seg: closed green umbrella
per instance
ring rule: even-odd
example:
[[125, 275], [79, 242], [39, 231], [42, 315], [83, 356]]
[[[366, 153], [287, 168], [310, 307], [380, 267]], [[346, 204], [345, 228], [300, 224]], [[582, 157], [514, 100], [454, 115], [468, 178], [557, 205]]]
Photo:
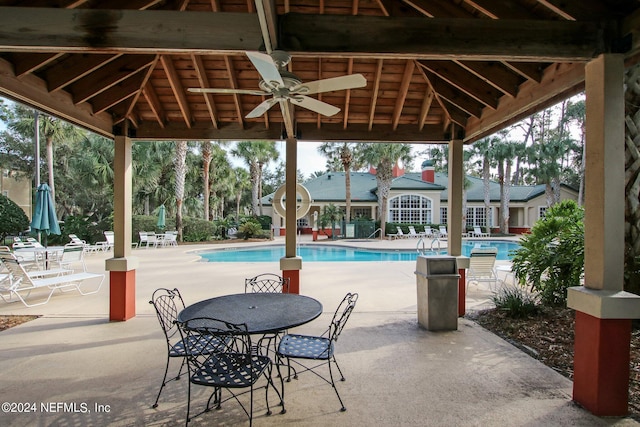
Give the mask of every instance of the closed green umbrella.
[[158, 216], [157, 227], [162, 230], [166, 227], [165, 210], [165, 206], [161, 205], [159, 208], [158, 212]]
[[39, 232], [43, 232], [47, 235], [52, 234], [60, 235], [61, 231], [59, 226], [54, 204], [50, 192], [50, 188], [45, 182], [38, 187], [37, 192], [35, 212], [30, 225], [32, 230]]

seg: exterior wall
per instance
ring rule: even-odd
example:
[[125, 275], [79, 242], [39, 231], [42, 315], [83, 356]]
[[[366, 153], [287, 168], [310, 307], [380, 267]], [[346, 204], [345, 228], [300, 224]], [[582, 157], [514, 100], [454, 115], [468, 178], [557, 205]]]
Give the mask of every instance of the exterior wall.
[[24, 210], [24, 211], [30, 221], [32, 217], [32, 181], [26, 177], [21, 177], [19, 178], [16, 176], [17, 172], [6, 170], [2, 170], [0, 176], [0, 193], [6, 196]]

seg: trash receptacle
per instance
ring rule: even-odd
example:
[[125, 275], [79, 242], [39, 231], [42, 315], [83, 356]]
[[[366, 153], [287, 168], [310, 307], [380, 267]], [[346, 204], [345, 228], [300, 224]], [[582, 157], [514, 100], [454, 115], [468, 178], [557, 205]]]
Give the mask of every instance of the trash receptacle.
[[456, 258], [447, 256], [418, 256], [416, 264], [417, 300], [418, 322], [420, 326], [430, 331], [457, 330], [458, 314], [458, 281], [460, 276], [457, 272]]

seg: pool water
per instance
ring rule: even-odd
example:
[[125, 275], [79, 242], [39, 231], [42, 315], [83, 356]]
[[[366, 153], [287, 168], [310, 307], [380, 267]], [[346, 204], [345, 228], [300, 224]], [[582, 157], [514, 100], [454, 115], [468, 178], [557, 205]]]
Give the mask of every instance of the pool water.
[[[298, 254], [305, 262], [360, 262], [383, 261], [415, 261], [418, 255], [417, 250], [377, 250], [345, 247], [339, 246], [303, 245], [299, 247]], [[285, 249], [283, 245], [254, 248], [232, 248], [198, 252], [204, 262], [276, 262], [285, 255]], [[497, 247], [498, 251], [497, 260], [510, 260], [509, 252], [520, 247], [517, 243], [505, 241], [463, 241], [462, 250], [463, 255], [468, 256], [473, 248]], [[446, 254], [446, 250], [438, 252], [427, 252], [426, 255]]]

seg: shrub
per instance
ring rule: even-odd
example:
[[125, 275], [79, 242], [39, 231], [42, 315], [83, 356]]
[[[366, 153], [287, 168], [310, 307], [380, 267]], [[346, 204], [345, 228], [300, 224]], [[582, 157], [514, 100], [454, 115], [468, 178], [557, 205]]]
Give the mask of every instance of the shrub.
[[509, 317], [516, 318], [525, 318], [537, 313], [538, 311], [538, 297], [534, 294], [528, 293], [522, 286], [516, 285], [501, 288], [492, 298], [493, 301], [497, 309], [505, 311]]
[[560, 306], [566, 304], [568, 287], [579, 286], [584, 268], [584, 210], [572, 200], [566, 200], [547, 209], [545, 216], [535, 223], [530, 234], [523, 237], [520, 243], [522, 247], [514, 252], [512, 260], [514, 274], [521, 283], [531, 283], [532, 289], [539, 292], [542, 303], [551, 306]]
[[183, 221], [183, 241], [188, 242], [198, 242], [211, 240], [215, 231], [215, 226], [212, 222], [197, 218], [185, 218]]
[[248, 240], [250, 238], [261, 234], [262, 227], [260, 223], [254, 220], [248, 220], [239, 226], [238, 231], [244, 236], [244, 240]]
[[29, 228], [29, 219], [22, 209], [14, 202], [4, 195], [0, 195], [0, 241], [3, 242], [7, 235], [17, 235], [21, 232]]

